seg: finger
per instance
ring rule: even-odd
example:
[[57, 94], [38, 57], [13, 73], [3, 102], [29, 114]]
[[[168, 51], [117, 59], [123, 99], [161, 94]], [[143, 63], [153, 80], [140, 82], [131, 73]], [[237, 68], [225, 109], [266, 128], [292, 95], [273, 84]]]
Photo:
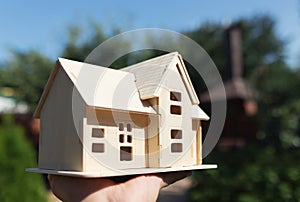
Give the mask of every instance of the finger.
[[174, 172], [162, 173], [157, 176], [160, 176], [162, 178], [163, 182], [161, 186], [164, 187], [168, 186], [169, 185], [174, 183], [175, 182], [185, 178], [186, 177], [191, 176], [192, 172], [190, 171], [176, 171], [178, 172]]

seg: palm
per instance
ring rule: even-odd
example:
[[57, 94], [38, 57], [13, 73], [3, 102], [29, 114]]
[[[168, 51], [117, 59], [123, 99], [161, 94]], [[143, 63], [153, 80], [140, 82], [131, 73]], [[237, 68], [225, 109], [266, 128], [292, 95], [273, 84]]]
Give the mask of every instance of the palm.
[[176, 172], [172, 173], [169, 173], [153, 175], [143, 175], [135, 177], [127, 181], [122, 183], [118, 183], [114, 181], [109, 178], [82, 178], [72, 177], [53, 175], [49, 175], [49, 179], [52, 190], [55, 195], [60, 199], [64, 201], [70, 201], [74, 202], [78, 201], [85, 201], [89, 202], [100, 201], [154, 201], [158, 198], [159, 191], [161, 188], [166, 186], [191, 174], [190, 172]]

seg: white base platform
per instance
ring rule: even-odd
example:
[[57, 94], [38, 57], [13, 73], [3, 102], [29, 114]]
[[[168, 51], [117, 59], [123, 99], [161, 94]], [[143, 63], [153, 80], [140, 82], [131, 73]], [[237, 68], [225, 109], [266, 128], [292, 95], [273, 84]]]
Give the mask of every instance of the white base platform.
[[202, 165], [192, 166], [187, 167], [173, 168], [148, 168], [132, 169], [114, 170], [110, 170], [95, 172], [87, 172], [71, 171], [55, 170], [51, 170], [36, 168], [29, 168], [25, 171], [40, 173], [58, 175], [60, 175], [78, 177], [92, 178], [109, 177], [115, 176], [136, 175], [142, 174], [161, 173], [166, 172], [183, 171], [194, 170], [209, 169], [213, 169], [217, 168], [217, 165], [213, 164], [206, 164]]

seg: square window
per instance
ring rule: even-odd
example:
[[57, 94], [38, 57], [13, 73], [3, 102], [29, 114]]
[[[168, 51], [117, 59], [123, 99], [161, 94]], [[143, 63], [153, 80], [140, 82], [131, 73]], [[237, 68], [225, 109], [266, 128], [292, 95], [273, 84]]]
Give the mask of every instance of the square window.
[[172, 129], [171, 132], [171, 139], [182, 139], [182, 130], [180, 130]]
[[127, 131], [129, 132], [133, 131], [132, 130], [131, 124], [127, 124]]
[[124, 124], [123, 123], [119, 123], [119, 131], [124, 131]]
[[92, 137], [100, 138], [104, 138], [104, 129], [102, 128], [92, 128]]
[[132, 143], [132, 136], [130, 135], [127, 136], [127, 141], [128, 143]]
[[171, 91], [170, 94], [170, 100], [175, 101], [179, 101], [180, 103], [181, 99], [181, 94], [182, 93], [178, 92]]
[[120, 161], [131, 161], [132, 159], [132, 147], [128, 147], [128, 146], [126, 147], [120, 147]]
[[181, 106], [173, 105], [171, 105], [170, 108], [170, 113], [173, 114], [177, 115], [181, 115]]
[[97, 153], [104, 153], [105, 150], [104, 145], [103, 143], [93, 143], [92, 146], [92, 152]]
[[172, 143], [171, 146], [171, 152], [174, 153], [182, 152], [182, 143]]
[[120, 134], [119, 137], [119, 141], [120, 143], [124, 143], [124, 134]]

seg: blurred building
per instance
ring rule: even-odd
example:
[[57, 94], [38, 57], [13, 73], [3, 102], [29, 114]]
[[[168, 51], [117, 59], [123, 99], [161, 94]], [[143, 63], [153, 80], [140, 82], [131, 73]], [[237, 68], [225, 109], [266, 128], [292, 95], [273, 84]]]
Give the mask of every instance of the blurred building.
[[[256, 138], [257, 125], [254, 118], [257, 111], [257, 105], [255, 100], [254, 91], [248, 84], [243, 77], [243, 63], [242, 56], [241, 33], [238, 25], [234, 25], [225, 30], [226, 53], [227, 57], [227, 66], [228, 76], [224, 83], [227, 105], [227, 114], [223, 131], [217, 146], [226, 147], [240, 147], [246, 144], [255, 142]], [[219, 97], [220, 88], [216, 87], [211, 92], [205, 92], [200, 95], [203, 109], [210, 115], [210, 107], [212, 102], [218, 102], [225, 98]], [[204, 135], [207, 131], [209, 126], [209, 122], [203, 124]]]

